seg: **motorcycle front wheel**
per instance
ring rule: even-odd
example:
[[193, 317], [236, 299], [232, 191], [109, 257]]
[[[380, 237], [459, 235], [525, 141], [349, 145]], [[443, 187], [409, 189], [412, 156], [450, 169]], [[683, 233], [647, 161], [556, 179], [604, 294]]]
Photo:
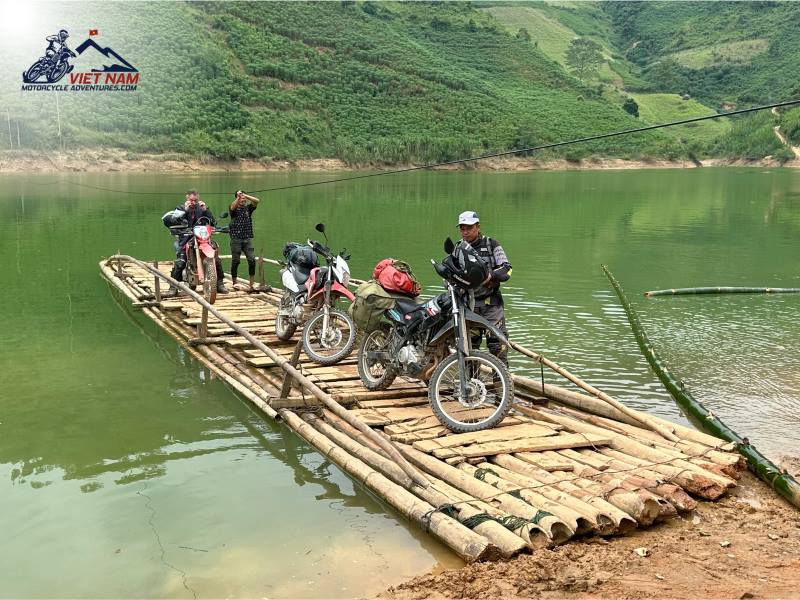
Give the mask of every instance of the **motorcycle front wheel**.
[[329, 309], [328, 329], [323, 333], [324, 311], [320, 310], [312, 316], [303, 328], [302, 337], [303, 348], [306, 354], [313, 362], [323, 365], [332, 365], [347, 357], [352, 351], [355, 344], [356, 334], [356, 327], [349, 315], [338, 309]]
[[210, 304], [214, 304], [216, 299], [217, 291], [217, 278], [216, 265], [214, 259], [211, 257], [204, 257], [202, 260], [204, 274], [203, 289], [203, 295]]
[[357, 358], [357, 369], [362, 384], [371, 391], [385, 390], [392, 384], [397, 375], [397, 371], [393, 367], [389, 361], [369, 358], [369, 352], [384, 352], [388, 350], [388, 344], [391, 333], [389, 326], [379, 328], [365, 335], [359, 347]]
[[507, 415], [511, 408], [513, 396], [513, 385], [509, 374], [504, 364], [491, 354], [475, 351], [470, 356], [465, 357], [466, 395], [462, 398], [457, 354], [451, 354], [438, 365], [429, 382], [429, 399], [433, 411], [439, 421], [450, 430], [458, 433], [473, 432], [494, 427]]
[[53, 83], [59, 81], [67, 72], [69, 65], [67, 62], [62, 61], [55, 66], [50, 73], [47, 74], [47, 79], [49, 83]]
[[275, 321], [275, 333], [278, 338], [283, 341], [287, 341], [293, 337], [297, 327], [296, 323], [291, 322], [291, 317], [280, 313], [283, 311], [289, 311], [293, 309], [294, 301], [291, 293], [286, 289], [281, 299]]

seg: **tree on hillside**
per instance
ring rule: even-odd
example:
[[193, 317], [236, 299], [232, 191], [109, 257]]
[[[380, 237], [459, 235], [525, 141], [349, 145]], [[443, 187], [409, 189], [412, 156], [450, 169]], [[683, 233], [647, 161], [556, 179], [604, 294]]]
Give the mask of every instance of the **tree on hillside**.
[[647, 71], [647, 76], [657, 87], [661, 91], [676, 93], [682, 90], [686, 87], [686, 78], [682, 72], [680, 64], [673, 58], [667, 58], [658, 62]]
[[586, 38], [576, 38], [571, 41], [566, 54], [566, 63], [581, 82], [596, 74], [603, 61], [602, 48], [598, 43]]
[[530, 42], [531, 41], [531, 37], [527, 29], [523, 27], [519, 29], [516, 35], [517, 38], [526, 41]]

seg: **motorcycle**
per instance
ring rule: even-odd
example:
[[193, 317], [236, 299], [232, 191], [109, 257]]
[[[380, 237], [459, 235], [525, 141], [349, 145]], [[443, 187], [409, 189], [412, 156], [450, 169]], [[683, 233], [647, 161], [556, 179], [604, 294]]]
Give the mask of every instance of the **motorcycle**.
[[[316, 241], [308, 240], [308, 244], [316, 255], [323, 256], [328, 266], [320, 267], [307, 263], [301, 264], [288, 257], [281, 271], [281, 279], [285, 289], [279, 305], [275, 323], [275, 333], [278, 338], [285, 341], [293, 336], [298, 326], [304, 323], [301, 337], [304, 351], [311, 360], [322, 365], [335, 364], [349, 355], [354, 348], [356, 337], [356, 328], [350, 316], [344, 311], [336, 308], [337, 301], [343, 297], [352, 302], [355, 298], [348, 288], [350, 273], [347, 262], [351, 256], [344, 250], [335, 255], [329, 248]], [[328, 242], [324, 224], [318, 223], [315, 228]]]
[[[178, 236], [178, 239], [188, 238], [181, 248], [185, 256], [186, 264], [183, 278], [185, 283], [192, 289], [199, 285], [202, 289], [203, 296], [211, 304], [215, 303], [217, 292], [217, 282], [216, 259], [219, 247], [217, 243], [211, 239], [213, 234], [230, 232], [228, 226], [217, 227], [212, 225], [208, 217], [201, 217], [193, 228], [188, 228], [185, 220], [182, 224], [169, 227], [172, 234]], [[219, 218], [228, 218], [228, 213], [224, 211]]]
[[[470, 327], [488, 329], [504, 343], [509, 342], [493, 324], [474, 312], [474, 293], [468, 283], [443, 264], [432, 260], [436, 273], [443, 278], [445, 292], [421, 304], [411, 299], [396, 299], [394, 306], [384, 311], [382, 321], [378, 328], [364, 336], [358, 351], [357, 366], [360, 379], [366, 388], [373, 391], [387, 389], [398, 375], [405, 375], [428, 382], [428, 395], [433, 412], [441, 423], [454, 432], [473, 432], [493, 427], [505, 417], [511, 408], [513, 393], [512, 380], [505, 365], [492, 354], [471, 349]], [[448, 238], [445, 243], [445, 251], [450, 255], [458, 247]]]
[[74, 65], [69, 65], [68, 60], [70, 57], [75, 58], [77, 54], [65, 47], [59, 51], [57, 55], [50, 56], [46, 55], [42, 57], [29, 68], [23, 75], [23, 80], [27, 83], [35, 83], [43, 74], [49, 84], [59, 81], [65, 75], [74, 69]]

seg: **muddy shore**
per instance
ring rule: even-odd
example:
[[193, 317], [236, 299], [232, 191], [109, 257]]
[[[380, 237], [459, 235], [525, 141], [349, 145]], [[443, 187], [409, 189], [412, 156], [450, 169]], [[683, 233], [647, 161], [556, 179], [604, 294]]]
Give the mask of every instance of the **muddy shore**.
[[[498, 598], [510, 599], [533, 598], [623, 598], [631, 600], [681, 598], [736, 599], [743, 598], [800, 598], [800, 513], [747, 471], [730, 494], [718, 502], [701, 502], [695, 511], [662, 524], [621, 537], [592, 538], [518, 557], [508, 562], [473, 564], [457, 570], [422, 576], [387, 590], [376, 597], [382, 600], [420, 600]], [[795, 475], [800, 475], [800, 460], [790, 459], [781, 465]]]
[[[29, 151], [0, 151], [0, 173], [134, 172], [200, 173], [225, 172], [272, 172], [305, 171], [310, 172], [367, 170], [374, 171], [404, 168], [414, 165], [393, 165], [354, 167], [338, 159], [313, 159], [293, 161], [265, 159], [243, 159], [227, 161], [194, 157], [177, 154], [135, 154], [122, 150], [105, 149], [101, 150], [80, 150], [64, 153], [49, 153]], [[458, 165], [438, 166], [436, 170], [472, 170], [510, 172], [537, 170], [610, 170], [687, 168], [727, 166], [780, 167], [800, 167], [800, 158], [782, 164], [770, 158], [755, 160], [712, 159], [698, 162], [657, 160], [649, 161], [635, 161], [612, 158], [587, 159], [579, 162], [563, 160], [538, 160], [533, 158], [512, 156], [488, 159]]]

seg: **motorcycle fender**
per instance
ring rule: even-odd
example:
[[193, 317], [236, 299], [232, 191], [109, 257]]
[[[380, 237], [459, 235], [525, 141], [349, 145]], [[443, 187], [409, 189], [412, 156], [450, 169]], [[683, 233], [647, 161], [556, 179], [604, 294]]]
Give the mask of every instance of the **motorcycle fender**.
[[200, 249], [203, 254], [207, 257], [211, 258], [215, 257], [216, 252], [212, 245], [206, 241], [202, 241], [204, 242], [200, 242]]
[[[464, 308], [465, 314], [465, 319], [469, 325], [469, 323], [473, 323], [492, 332], [500, 341], [503, 345], [508, 345], [509, 343], [505, 335], [490, 322], [471, 310]], [[447, 326], [440, 330], [429, 344], [433, 345], [446, 334], [454, 328], [454, 323], [450, 320]]]
[[355, 299], [354, 294], [348, 289], [338, 282], [334, 282], [331, 289], [332, 293], [338, 293], [344, 296], [352, 303]]

